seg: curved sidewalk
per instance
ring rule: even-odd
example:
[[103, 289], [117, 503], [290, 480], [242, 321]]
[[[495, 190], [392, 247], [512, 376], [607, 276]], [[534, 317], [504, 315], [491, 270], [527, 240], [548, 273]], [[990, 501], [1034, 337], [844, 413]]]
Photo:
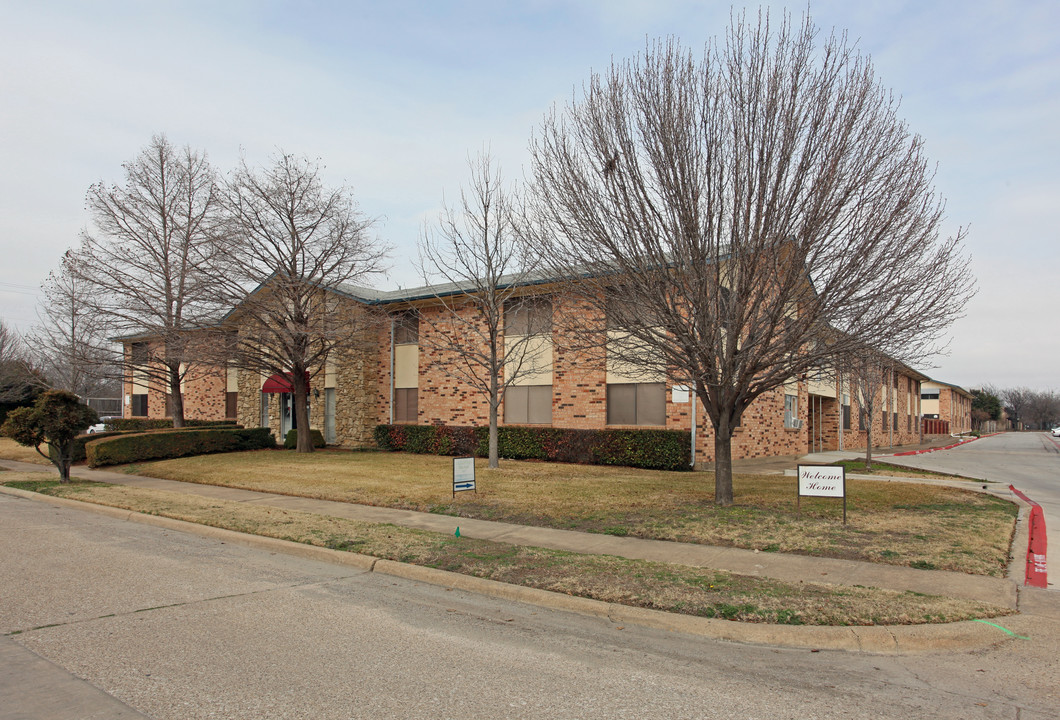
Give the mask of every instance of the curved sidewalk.
[[[256, 491], [160, 479], [77, 467], [73, 475], [84, 479], [261, 505], [375, 523], [386, 523], [452, 535], [458, 526], [462, 536], [587, 554], [601, 554], [703, 567], [790, 582], [813, 582], [919, 592], [984, 602], [1011, 609], [1017, 608], [1018, 598], [1017, 585], [1013, 580], [854, 561], [625, 537], [537, 527], [403, 510], [273, 494]], [[46, 466], [0, 460], [0, 467], [21, 471], [47, 471]]]

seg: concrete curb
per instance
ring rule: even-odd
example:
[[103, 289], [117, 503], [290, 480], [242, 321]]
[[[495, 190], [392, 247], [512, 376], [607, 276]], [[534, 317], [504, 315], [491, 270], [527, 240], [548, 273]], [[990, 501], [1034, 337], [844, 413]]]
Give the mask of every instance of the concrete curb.
[[893, 453], [888, 456], [893, 457], [913, 456], [943, 450], [949, 450], [975, 441], [982, 438], [991, 437], [1002, 433], [989, 433], [991, 434], [982, 435], [974, 437], [955, 443], [946, 446], [942, 446], [912, 451]]
[[260, 536], [107, 506], [0, 486], [0, 493], [56, 506], [94, 512], [101, 515], [192, 534], [255, 549], [261, 549], [460, 590], [467, 592], [596, 618], [620, 625], [627, 624], [733, 642], [818, 650], [838, 650], [870, 654], [905, 654], [984, 649], [1013, 638], [995, 627], [972, 620], [938, 625], [821, 627], [758, 624], [682, 615], [657, 610], [627, 606], [521, 586], [353, 553]]

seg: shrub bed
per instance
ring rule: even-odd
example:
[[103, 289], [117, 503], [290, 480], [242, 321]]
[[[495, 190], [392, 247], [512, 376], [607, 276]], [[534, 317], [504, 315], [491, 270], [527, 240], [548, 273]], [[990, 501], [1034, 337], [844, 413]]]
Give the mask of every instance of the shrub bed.
[[[283, 448], [291, 450], [297, 448], [297, 429], [290, 429], [284, 440]], [[322, 448], [326, 446], [322, 433], [316, 429], [310, 429], [312, 446], [315, 448]]]
[[[114, 418], [105, 422], [106, 431], [135, 431], [140, 432], [161, 429], [175, 429], [172, 425], [172, 419], [158, 418]], [[237, 424], [235, 420], [210, 420], [188, 419], [184, 422], [188, 428], [222, 427], [226, 426], [233, 427]]]
[[[664, 470], [689, 470], [691, 434], [685, 431], [648, 429], [642, 430], [589, 430], [523, 427], [503, 427], [498, 429], [498, 451], [500, 457], [512, 459], [532, 459], [587, 464], [615, 465]], [[374, 432], [376, 443], [384, 450], [455, 456], [488, 456], [488, 427], [397, 425], [377, 425]]]
[[171, 432], [155, 432], [136, 434], [125, 434], [100, 439], [90, 438], [85, 447], [89, 466], [94, 467], [213, 453], [251, 450], [275, 447], [275, 439], [268, 428], [207, 428], [178, 430]]

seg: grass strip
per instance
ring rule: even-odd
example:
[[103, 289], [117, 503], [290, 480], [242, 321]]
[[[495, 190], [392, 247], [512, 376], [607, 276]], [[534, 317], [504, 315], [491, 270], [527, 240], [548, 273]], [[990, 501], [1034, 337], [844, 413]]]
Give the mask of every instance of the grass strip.
[[160, 491], [97, 483], [76, 482], [65, 485], [23, 474], [4, 483], [13, 487], [249, 533], [353, 552], [515, 584], [610, 602], [671, 612], [749, 622], [804, 625], [893, 625], [949, 622], [1010, 614], [1006, 609], [982, 603], [907, 592], [811, 583], [788, 583], [687, 566], [598, 555], [588, 555], [453, 536], [405, 528]]
[[893, 476], [898, 477], [923, 478], [957, 480], [966, 481], [970, 483], [983, 483], [981, 479], [970, 478], [954, 474], [933, 471], [873, 460], [871, 470], [867, 470], [863, 459], [842, 460], [834, 464], [845, 466], [847, 473]]
[[714, 474], [705, 472], [688, 473], [506, 460], [494, 471], [483, 461], [476, 463], [478, 493], [461, 493], [452, 498], [451, 458], [399, 453], [329, 451], [300, 454], [290, 451], [261, 451], [175, 459], [127, 467], [130, 473], [273, 493], [563, 529], [853, 560], [1005, 577], [1018, 508], [1013, 503], [985, 494], [946, 486], [850, 479], [847, 484], [849, 523], [842, 525], [842, 505], [833, 499], [804, 498], [797, 513], [795, 477], [736, 474], [734, 481], [735, 506], [721, 507], [714, 504]]

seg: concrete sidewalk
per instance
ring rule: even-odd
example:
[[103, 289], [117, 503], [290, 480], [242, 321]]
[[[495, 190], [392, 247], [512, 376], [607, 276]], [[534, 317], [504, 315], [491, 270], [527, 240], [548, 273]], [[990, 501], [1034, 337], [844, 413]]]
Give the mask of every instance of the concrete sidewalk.
[[[802, 581], [909, 591], [967, 599], [1015, 609], [1018, 602], [1017, 586], [1013, 580], [844, 560], [615, 536], [519, 525], [506, 523], [265, 493], [254, 491], [152, 478], [78, 467], [73, 474], [83, 479], [187, 494], [376, 523], [386, 523], [452, 535], [458, 526], [462, 536], [588, 554], [605, 554], [629, 558], [677, 563], [796, 583]], [[48, 470], [44, 466], [0, 460], [0, 467], [28, 472]]]
[[[733, 473], [741, 474], [783, 475], [788, 470], [794, 470], [799, 463], [826, 464], [846, 459], [859, 459], [864, 457], [865, 450], [841, 450], [817, 452], [804, 455], [774, 456], [770, 457], [733, 460]], [[898, 453], [927, 450], [944, 447], [953, 443], [954, 439], [949, 436], [934, 436], [919, 444], [898, 446], [876, 447], [873, 451], [874, 460], [887, 460]], [[713, 471], [714, 463], [696, 463], [697, 470]]]

